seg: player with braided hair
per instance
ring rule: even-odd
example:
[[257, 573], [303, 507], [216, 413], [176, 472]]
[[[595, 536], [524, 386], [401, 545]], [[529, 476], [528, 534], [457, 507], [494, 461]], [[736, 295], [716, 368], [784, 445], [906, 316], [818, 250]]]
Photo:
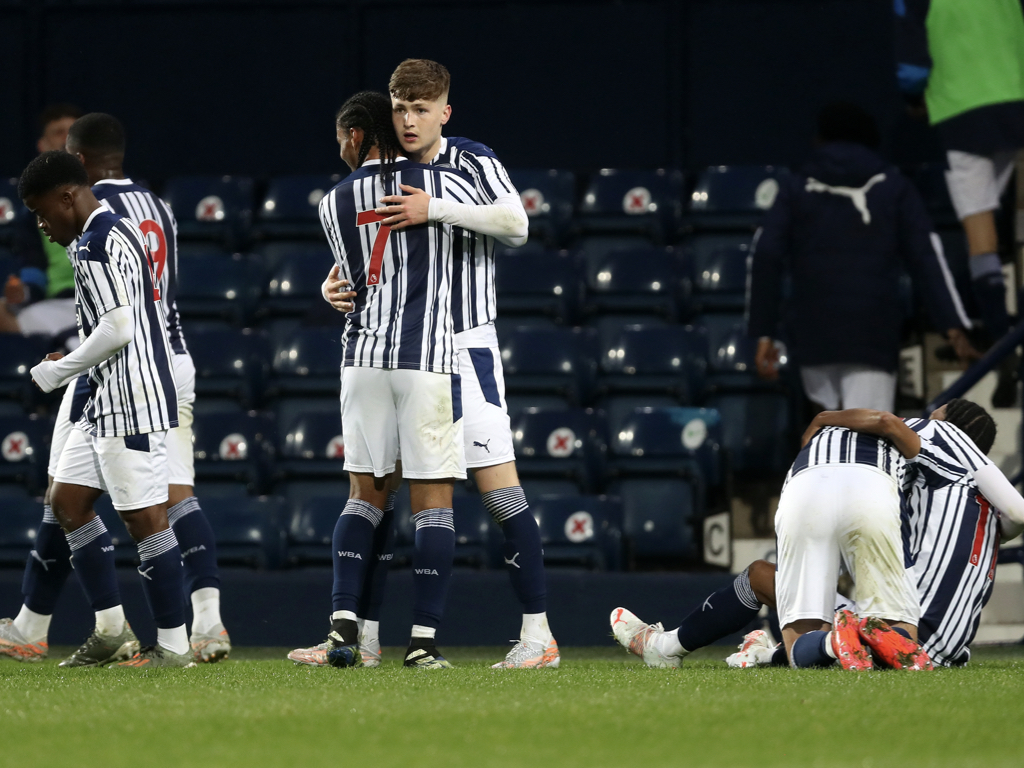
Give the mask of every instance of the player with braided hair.
[[382, 93], [371, 91], [362, 91], [349, 98], [339, 110], [336, 116], [336, 125], [339, 143], [341, 143], [343, 131], [349, 141], [355, 141], [359, 131], [364, 135], [358, 141], [359, 148], [356, 157], [355, 168], [361, 167], [367, 158], [371, 150], [375, 149], [380, 160], [380, 173], [384, 187], [389, 190], [394, 174], [395, 162], [401, 154], [401, 148], [391, 124], [391, 103], [389, 98]]

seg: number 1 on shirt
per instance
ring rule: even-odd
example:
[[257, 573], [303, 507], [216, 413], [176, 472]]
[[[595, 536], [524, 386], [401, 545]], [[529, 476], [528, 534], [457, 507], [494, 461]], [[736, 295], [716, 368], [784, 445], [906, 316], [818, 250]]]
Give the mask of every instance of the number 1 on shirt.
[[[391, 226], [381, 225], [374, 239], [366, 282], [367, 286], [380, 284], [381, 270], [384, 252], [391, 230]], [[386, 217], [372, 210], [357, 212], [357, 227], [381, 221]]]

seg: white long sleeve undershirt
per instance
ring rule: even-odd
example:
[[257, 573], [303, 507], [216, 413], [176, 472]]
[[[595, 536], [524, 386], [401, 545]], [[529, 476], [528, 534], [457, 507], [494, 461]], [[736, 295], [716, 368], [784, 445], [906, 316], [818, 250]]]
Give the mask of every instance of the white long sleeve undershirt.
[[511, 247], [519, 247], [527, 241], [529, 230], [529, 221], [519, 196], [506, 195], [497, 198], [490, 205], [472, 205], [434, 197], [430, 199], [428, 209], [428, 220], [458, 226], [468, 230], [493, 237], [502, 243]]
[[980, 492], [1000, 513], [1008, 521], [1018, 524], [1024, 524], [1024, 499], [1009, 481], [998, 467], [993, 464], [987, 464], [972, 473]]
[[45, 360], [31, 369], [31, 377], [44, 392], [50, 392], [62, 386], [79, 374], [110, 358], [130, 342], [134, 334], [134, 320], [132, 306], [118, 306], [102, 315], [93, 331], [76, 350], [57, 361]]

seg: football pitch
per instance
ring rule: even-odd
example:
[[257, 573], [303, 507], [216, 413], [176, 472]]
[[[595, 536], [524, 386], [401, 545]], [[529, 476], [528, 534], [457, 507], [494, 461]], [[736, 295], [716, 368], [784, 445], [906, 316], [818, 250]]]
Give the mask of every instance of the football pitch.
[[712, 647], [690, 657], [680, 670], [651, 670], [610, 644], [608, 648], [564, 648], [559, 670], [499, 671], [487, 668], [507, 649], [450, 647], [446, 653], [458, 668], [431, 672], [400, 668], [401, 649], [387, 649], [380, 669], [299, 668], [283, 658], [286, 649], [237, 648], [230, 662], [188, 670], [61, 670], [54, 659], [34, 666], [0, 661], [0, 746], [3, 765], [146, 766], [312, 766], [335, 765], [475, 766], [767, 766], [1024, 766], [1024, 741], [1019, 734], [1024, 707], [1024, 646], [977, 649], [968, 668], [915, 674], [885, 671], [857, 674], [839, 670], [729, 669], [720, 660], [730, 649]]

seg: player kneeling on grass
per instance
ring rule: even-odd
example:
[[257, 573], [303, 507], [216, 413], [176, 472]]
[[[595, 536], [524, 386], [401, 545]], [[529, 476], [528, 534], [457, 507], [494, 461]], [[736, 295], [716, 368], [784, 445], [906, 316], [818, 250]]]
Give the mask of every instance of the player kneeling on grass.
[[333, 539], [334, 579], [332, 625], [326, 642], [317, 647], [293, 651], [288, 657], [300, 663], [316, 663], [322, 654], [334, 667], [364, 666], [359, 647], [358, 610], [385, 510], [394, 504], [388, 493], [401, 454], [402, 471], [409, 482], [415, 528], [414, 585], [414, 626], [404, 665], [421, 668], [451, 667], [434, 646], [452, 570], [455, 540], [452, 498], [454, 479], [466, 479], [458, 369], [450, 302], [456, 242], [451, 226], [438, 223], [396, 232], [381, 223], [385, 217], [373, 212], [379, 199], [406, 184], [429, 190], [433, 196], [475, 201], [475, 191], [458, 172], [412, 163], [402, 157], [392, 125], [390, 98], [380, 93], [362, 92], [349, 99], [339, 111], [335, 125], [342, 158], [354, 172], [322, 199], [319, 213], [340, 272], [357, 293], [344, 330], [341, 407], [346, 446], [344, 468], [350, 472], [351, 496], [337, 523]]
[[[954, 400], [933, 412], [929, 420], [908, 419], [905, 426], [923, 441], [941, 444], [945, 459], [930, 451], [908, 465], [904, 485], [906, 514], [902, 530], [904, 550], [911, 560], [907, 572], [918, 596], [921, 616], [917, 631], [921, 646], [935, 664], [949, 666], [966, 664], [983, 608], [991, 593], [999, 541], [1018, 535], [1024, 522], [1024, 500], [983, 453], [992, 448], [996, 425], [982, 407], [965, 400]], [[775, 565], [759, 560], [737, 577], [734, 584], [709, 596], [700, 607], [690, 613], [677, 630], [666, 632], [660, 625], [648, 625], [623, 608], [612, 612], [612, 626], [617, 640], [652, 666], [678, 666], [685, 654], [742, 630], [755, 618], [762, 604], [775, 608]], [[909, 640], [888, 632], [876, 622], [864, 622], [864, 630], [809, 635], [809, 651], [816, 652], [805, 666], [831, 666], [844, 646], [868, 645], [876, 663], [885, 666], [914, 666], [900, 655], [915, 652]], [[784, 646], [774, 647], [764, 631], [749, 632], [737, 653], [726, 659], [731, 667], [789, 664]], [[895, 428], [912, 444], [914, 439], [896, 425], [891, 415], [866, 418], [855, 411], [820, 414], [808, 432], [828, 423], [844, 422], [883, 432]], [[837, 612], [850, 611], [853, 603], [837, 593], [833, 600]], [[988, 502], [998, 498], [998, 513]]]
[[[67, 356], [52, 354], [31, 370], [33, 381], [48, 393], [88, 370], [91, 393], [82, 417], [69, 436], [56, 469], [51, 496], [52, 512], [67, 536], [72, 562], [97, 619], [94, 633], [65, 664], [77, 666], [112, 663], [135, 668], [193, 665], [186, 628], [180, 548], [167, 520], [168, 480], [166, 432], [178, 426], [176, 388], [169, 360], [170, 349], [150, 255], [141, 232], [132, 222], [103, 208], [89, 188], [87, 171], [78, 159], [65, 152], [44, 153], [27, 166], [19, 182], [19, 193], [50, 239], [67, 247], [78, 238], [73, 260], [81, 346]], [[102, 493], [107, 491], [138, 548], [144, 590], [157, 626], [158, 645], [136, 652], [139, 645], [126, 622], [117, 587], [112, 539], [92, 507]]]

